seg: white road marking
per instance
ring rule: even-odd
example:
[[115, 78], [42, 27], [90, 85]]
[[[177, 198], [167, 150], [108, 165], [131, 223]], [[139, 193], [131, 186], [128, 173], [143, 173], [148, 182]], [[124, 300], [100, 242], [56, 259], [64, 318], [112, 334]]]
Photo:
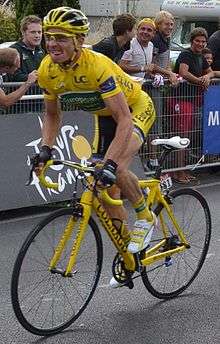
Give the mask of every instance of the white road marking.
[[214, 186], [220, 185], [220, 182], [212, 182], [214, 183], [209, 183], [197, 185], [193, 186], [193, 188], [199, 189], [200, 188], [204, 188]]
[[98, 285], [98, 288], [108, 288], [109, 286], [109, 284], [102, 284]]

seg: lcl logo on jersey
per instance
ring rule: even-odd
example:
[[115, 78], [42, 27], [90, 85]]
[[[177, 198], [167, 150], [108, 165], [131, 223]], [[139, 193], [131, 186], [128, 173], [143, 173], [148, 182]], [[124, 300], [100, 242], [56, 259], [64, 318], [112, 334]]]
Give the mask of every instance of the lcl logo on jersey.
[[82, 76], [75, 76], [73, 77], [75, 82], [75, 83], [79, 84], [80, 83], [84, 83], [82, 84], [88, 83], [88, 81], [85, 75], [80, 75]]

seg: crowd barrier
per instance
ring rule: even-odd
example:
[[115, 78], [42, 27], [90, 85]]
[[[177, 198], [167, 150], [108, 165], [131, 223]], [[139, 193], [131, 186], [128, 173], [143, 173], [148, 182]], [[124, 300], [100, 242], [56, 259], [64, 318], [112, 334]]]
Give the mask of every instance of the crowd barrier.
[[[164, 86], [158, 88], [152, 87], [152, 80], [146, 80], [142, 87], [153, 99], [157, 115], [156, 122], [149, 135], [148, 139], [140, 151], [140, 156], [144, 164], [151, 158], [158, 157], [160, 151], [155, 151], [150, 144], [151, 140], [158, 137], [163, 138], [168, 138], [175, 135], [184, 136], [190, 138], [191, 143], [185, 154], [185, 158], [176, 152], [170, 155], [170, 158], [165, 165], [165, 169], [170, 170], [175, 170], [185, 168], [189, 168], [189, 165], [196, 165], [195, 168], [202, 167], [206, 167], [212, 165], [220, 165], [220, 155], [202, 154], [203, 127], [202, 123], [203, 113], [203, 99], [204, 93], [200, 87], [183, 82], [177, 87], [171, 87], [166, 81]], [[20, 114], [29, 113], [34, 114], [43, 112], [43, 96], [39, 87], [35, 86], [29, 90], [27, 95], [23, 96], [21, 100], [11, 107], [6, 109], [2, 110], [2, 114]], [[6, 93], [11, 92], [18, 87], [21, 83], [5, 83], [4, 86]], [[63, 109], [67, 111], [75, 111], [68, 103], [68, 110], [63, 103]], [[215, 85], [220, 85], [220, 79], [216, 79], [211, 83]]]
[[[205, 91], [200, 87], [185, 82], [181, 82], [178, 87], [172, 87], [167, 83], [163, 86], [158, 88], [154, 88], [151, 81], [146, 81], [143, 86], [143, 88], [153, 99], [157, 115], [156, 122], [150, 133], [147, 141], [140, 151], [140, 155], [144, 162], [154, 158], [159, 156], [160, 151], [154, 149], [149, 143], [153, 138], [167, 138], [178, 135], [182, 137], [188, 137], [191, 142], [189, 147], [183, 152], [175, 151], [169, 155], [169, 159], [164, 166], [167, 171], [171, 171], [185, 169], [194, 168], [209, 167], [215, 165], [220, 165], [220, 155], [207, 154], [203, 152], [203, 141], [204, 137], [203, 132], [203, 115], [204, 97]], [[220, 79], [216, 79], [212, 81], [212, 85], [220, 85]], [[219, 153], [220, 151], [220, 144], [219, 146]]]
[[[39, 87], [32, 87], [29, 93], [14, 105], [6, 109], [1, 108], [0, 122], [1, 130], [1, 148], [0, 163], [1, 167], [0, 190], [0, 210], [19, 208], [65, 200], [70, 198], [72, 189], [66, 186], [74, 183], [75, 174], [65, 168], [53, 171], [54, 175], [60, 179], [63, 189], [59, 192], [48, 190], [43, 190], [35, 179], [29, 188], [25, 187], [29, 171], [30, 157], [39, 151], [41, 138], [42, 115], [44, 110], [43, 96]], [[152, 96], [157, 113], [157, 120], [139, 154], [145, 168], [148, 160], [160, 154], [158, 148], [156, 152], [150, 144], [151, 140], [157, 137], [166, 138], [176, 135], [189, 137], [191, 141], [190, 147], [183, 153], [175, 151], [171, 154], [165, 166], [165, 170], [170, 171], [195, 167], [220, 165], [220, 155], [204, 155], [202, 151], [203, 129], [202, 121], [203, 111], [203, 92], [195, 86], [184, 83], [174, 89], [167, 84], [159, 88], [152, 88], [152, 81], [146, 81], [142, 88]], [[83, 112], [62, 104], [64, 112], [64, 120], [55, 144], [56, 157], [67, 159], [75, 158], [71, 148], [71, 139], [76, 135], [83, 135], [91, 142], [93, 137], [94, 129], [94, 122], [93, 117]], [[139, 177], [143, 177], [143, 166], [139, 164], [139, 156], [133, 163], [132, 169]], [[5, 93], [11, 92], [18, 87], [20, 83], [4, 83]], [[145, 174], [151, 173], [146, 167]], [[213, 84], [218, 84], [217, 79]]]

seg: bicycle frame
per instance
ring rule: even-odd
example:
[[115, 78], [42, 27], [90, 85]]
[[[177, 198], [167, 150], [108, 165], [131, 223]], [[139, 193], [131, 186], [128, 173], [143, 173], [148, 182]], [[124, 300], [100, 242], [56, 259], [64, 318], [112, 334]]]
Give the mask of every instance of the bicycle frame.
[[[99, 219], [102, 225], [105, 229], [114, 245], [119, 253], [123, 258], [127, 270], [132, 271], [137, 270], [137, 260], [134, 255], [127, 251], [127, 248], [122, 237], [103, 207], [97, 196], [95, 196], [93, 191], [88, 188], [83, 193], [79, 203], [83, 210], [79, 227], [76, 234], [76, 238], [72, 247], [71, 254], [64, 273], [66, 277], [71, 276], [71, 272], [76, 262], [77, 255], [82, 241], [86, 232], [88, 222], [93, 210]], [[147, 180], [140, 180], [139, 183], [141, 188], [146, 188], [147, 186], [150, 190], [147, 199], [147, 206], [151, 209], [153, 205], [161, 205], [162, 208], [165, 209], [181, 241], [178, 247], [167, 250], [163, 252], [158, 252], [161, 247], [165, 245], [167, 239], [169, 234], [163, 219], [163, 214], [159, 214], [160, 221], [164, 238], [161, 241], [145, 252], [145, 256], [139, 261], [140, 266], [144, 266], [149, 265], [154, 262], [183, 251], [190, 247], [181, 229], [176, 220], [172, 210], [166, 199], [165, 195], [162, 194], [160, 187], [160, 180], [155, 178]], [[78, 221], [79, 217], [73, 214], [73, 216], [66, 225], [64, 232], [55, 250], [54, 256], [52, 258], [48, 269], [51, 271], [56, 268], [57, 263], [61, 256], [65, 246], [72, 233], [74, 228], [74, 224]], [[92, 184], [95, 178], [91, 176], [89, 178], [89, 183]]]

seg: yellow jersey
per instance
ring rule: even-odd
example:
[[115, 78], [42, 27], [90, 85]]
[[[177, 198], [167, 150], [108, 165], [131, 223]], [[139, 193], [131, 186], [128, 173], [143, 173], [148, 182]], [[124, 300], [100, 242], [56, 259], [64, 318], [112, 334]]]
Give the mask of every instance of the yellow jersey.
[[38, 81], [39, 85], [44, 91], [44, 98], [47, 100], [54, 100], [59, 98], [66, 104], [72, 104], [76, 108], [91, 112], [94, 112], [99, 115], [110, 115], [105, 106], [104, 100], [121, 92], [123, 93], [129, 106], [135, 103], [141, 93], [141, 87], [139, 83], [135, 81], [127, 74], [115, 63], [107, 57], [101, 54], [86, 48], [83, 48], [80, 56], [73, 67], [67, 70], [62, 69], [59, 65], [54, 63], [48, 54], [42, 61], [38, 71]]

